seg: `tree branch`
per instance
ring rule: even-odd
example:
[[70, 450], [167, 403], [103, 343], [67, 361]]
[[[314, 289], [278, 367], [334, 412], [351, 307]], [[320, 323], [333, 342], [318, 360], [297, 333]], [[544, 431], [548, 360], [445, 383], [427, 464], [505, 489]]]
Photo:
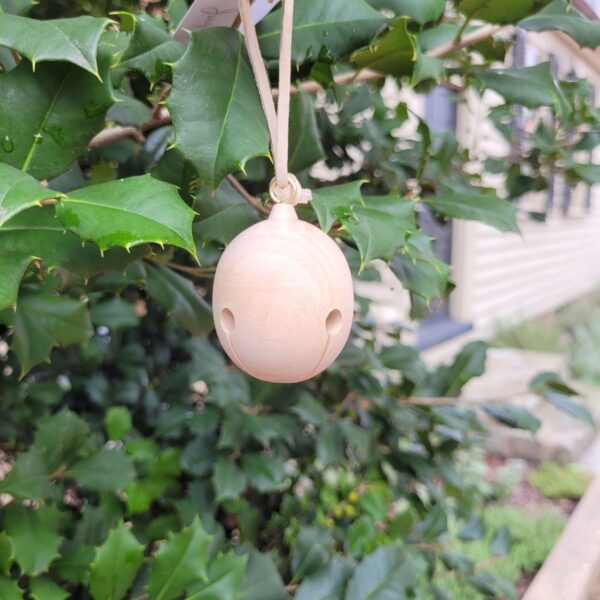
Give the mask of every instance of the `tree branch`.
[[266, 215], [270, 214], [270, 212], [262, 203], [260, 199], [250, 194], [237, 179], [232, 174], [227, 175], [227, 180], [242, 197], [252, 206], [257, 210], [263, 214]]
[[[144, 124], [140, 128], [130, 127], [113, 127], [103, 130], [93, 138], [89, 145], [90, 149], [102, 147], [124, 139], [133, 139], [141, 144], [145, 141], [143, 133], [171, 123], [171, 117], [165, 107], [161, 107], [156, 113], [151, 120]], [[459, 50], [476, 44], [496, 34], [506, 31], [512, 30], [512, 26], [486, 25], [467, 35], [429, 51], [427, 55], [434, 58], [444, 58]], [[334, 79], [335, 84], [342, 86], [376, 81], [386, 77], [386, 74], [368, 69], [357, 72], [350, 72], [337, 75]], [[307, 81], [297, 86], [293, 86], [291, 91], [294, 95], [300, 91], [313, 94], [325, 89], [315, 81]], [[259, 201], [248, 194], [244, 188], [243, 192], [236, 186], [239, 192], [256, 208], [262, 212], [266, 210]], [[273, 89], [273, 95], [277, 96], [279, 90]], [[258, 204], [254, 204], [255, 199]]]

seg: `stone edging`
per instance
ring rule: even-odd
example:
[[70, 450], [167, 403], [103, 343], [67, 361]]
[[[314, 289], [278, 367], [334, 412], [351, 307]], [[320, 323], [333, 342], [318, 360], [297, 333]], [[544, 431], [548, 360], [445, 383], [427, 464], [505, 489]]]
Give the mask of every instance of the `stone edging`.
[[591, 595], [600, 580], [600, 476], [596, 476], [570, 518], [564, 531], [524, 596], [522, 600], [593, 600]]

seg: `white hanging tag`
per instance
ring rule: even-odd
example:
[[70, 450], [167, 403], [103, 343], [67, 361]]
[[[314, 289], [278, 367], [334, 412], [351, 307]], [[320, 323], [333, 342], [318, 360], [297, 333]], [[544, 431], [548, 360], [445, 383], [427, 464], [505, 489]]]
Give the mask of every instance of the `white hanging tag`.
[[[212, 27], [232, 27], [239, 20], [238, 5], [237, 0], [195, 0], [179, 25], [174, 35], [175, 39], [184, 43], [189, 42], [189, 32], [196, 31]], [[253, 0], [252, 11], [255, 23], [261, 21], [281, 0]]]

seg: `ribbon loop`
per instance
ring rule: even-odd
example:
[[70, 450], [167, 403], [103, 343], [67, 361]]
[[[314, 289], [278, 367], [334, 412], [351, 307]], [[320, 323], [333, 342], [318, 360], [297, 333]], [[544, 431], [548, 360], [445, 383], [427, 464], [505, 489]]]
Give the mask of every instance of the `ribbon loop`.
[[238, 0], [239, 10], [245, 36], [248, 52], [271, 137], [271, 146], [275, 170], [275, 177], [269, 188], [270, 195], [274, 202], [282, 202], [294, 205], [308, 203], [313, 198], [310, 190], [302, 188], [296, 177], [288, 172], [289, 134], [289, 122], [291, 86], [292, 49], [294, 0], [282, 0], [281, 39], [280, 46], [278, 106], [276, 110], [268, 74], [260, 49], [256, 29], [251, 10], [251, 0]]

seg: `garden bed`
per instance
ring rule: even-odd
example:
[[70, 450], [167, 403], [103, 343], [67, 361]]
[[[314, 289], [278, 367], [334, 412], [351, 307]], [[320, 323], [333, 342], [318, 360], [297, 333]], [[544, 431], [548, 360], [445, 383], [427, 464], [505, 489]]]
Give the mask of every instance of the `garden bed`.
[[[486, 480], [490, 487], [489, 501], [482, 512], [486, 533], [480, 540], [468, 541], [453, 540], [449, 545], [449, 549], [474, 561], [479, 567], [475, 570], [483, 569], [513, 584], [520, 598], [530, 599], [528, 591], [539, 570], [569, 527], [570, 520], [590, 481], [589, 476], [573, 466], [565, 466], [549, 463], [537, 464], [505, 459], [494, 455], [488, 455], [485, 459]], [[439, 585], [450, 597], [462, 600], [483, 600], [485, 595], [464, 584], [459, 578], [441, 573]], [[566, 596], [546, 596], [543, 600], [566, 600]]]

